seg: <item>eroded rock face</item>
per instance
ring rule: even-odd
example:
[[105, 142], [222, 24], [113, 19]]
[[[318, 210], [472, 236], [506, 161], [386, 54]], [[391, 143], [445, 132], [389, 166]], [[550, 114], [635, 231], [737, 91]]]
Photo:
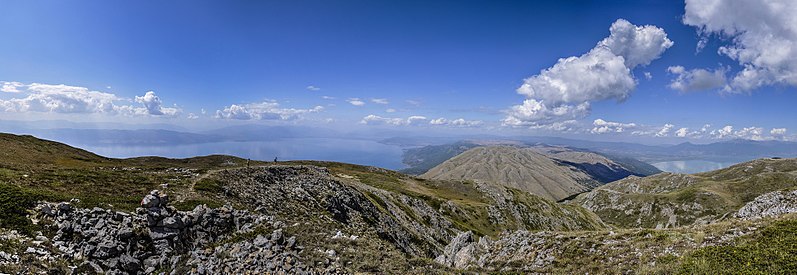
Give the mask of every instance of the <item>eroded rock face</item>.
[[756, 219], [766, 217], [773, 217], [785, 214], [797, 212], [797, 190], [793, 191], [778, 191], [765, 194], [758, 197], [753, 201], [749, 202], [736, 213], [735, 212], [735, 217], [745, 219]]
[[[388, 213], [382, 211], [360, 191], [353, 187], [331, 178], [328, 171], [324, 168], [312, 166], [276, 166], [229, 170], [218, 172], [217, 176], [226, 180], [226, 193], [247, 204], [252, 205], [260, 211], [295, 220], [317, 219], [321, 215], [328, 215], [343, 227], [358, 231], [374, 230], [379, 237], [390, 242], [403, 252], [416, 257], [435, 257], [443, 247], [440, 243], [447, 241], [453, 235], [459, 232], [434, 209], [419, 200], [403, 196], [396, 197], [402, 204], [414, 210], [413, 213], [424, 217], [431, 225], [422, 225], [407, 217], [402, 210], [392, 208], [391, 204], [386, 205]], [[371, 189], [371, 194], [384, 199], [390, 194]]]
[[[155, 190], [141, 201], [141, 207], [131, 214], [98, 208], [88, 209], [75, 208], [69, 203], [42, 203], [37, 208], [37, 221], [46, 224], [55, 232], [52, 242], [57, 257], [78, 264], [74, 273], [95, 272], [113, 274], [147, 274], [160, 270], [172, 270], [178, 273], [202, 274], [237, 273], [248, 271], [260, 273], [276, 272], [309, 273], [310, 269], [299, 259], [299, 253], [303, 248], [297, 245], [294, 237], [285, 236], [280, 228], [282, 222], [274, 221], [273, 217], [234, 209], [230, 206], [212, 209], [204, 205], [197, 206], [191, 211], [178, 211], [168, 204], [168, 197]], [[276, 228], [270, 236], [259, 235], [253, 240], [229, 241], [231, 236], [251, 232], [257, 228]], [[213, 243], [224, 243], [214, 247]]]
[[451, 241], [445, 248], [443, 253], [435, 259], [435, 261], [445, 266], [451, 267], [462, 268], [465, 263], [472, 257], [472, 246], [469, 250], [465, 248], [473, 245], [474, 241], [474, 237], [472, 231], [468, 231], [460, 234], [453, 239]]

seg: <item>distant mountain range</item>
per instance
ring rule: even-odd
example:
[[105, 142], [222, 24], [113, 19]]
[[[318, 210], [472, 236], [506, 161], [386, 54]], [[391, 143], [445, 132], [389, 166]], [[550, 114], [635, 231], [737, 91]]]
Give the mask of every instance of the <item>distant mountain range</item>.
[[26, 134], [71, 144], [88, 145], [133, 145], [151, 146], [197, 144], [219, 142], [266, 141], [278, 139], [295, 138], [340, 137], [344, 134], [320, 128], [293, 126], [236, 125], [207, 131], [195, 132], [161, 129], [109, 129], [87, 128], [25, 128], [19, 125], [14, 126], [2, 125], [4, 130], [18, 134]]
[[[413, 174], [421, 174], [444, 161], [480, 144], [491, 143], [518, 144], [529, 146], [539, 145], [564, 146], [575, 149], [599, 153], [617, 160], [628, 159], [633, 159], [649, 163], [668, 161], [700, 160], [737, 163], [759, 158], [779, 157], [788, 158], [797, 157], [797, 143], [785, 141], [771, 141], [733, 140], [723, 141], [707, 144], [695, 144], [687, 142], [675, 145], [649, 145], [621, 142], [604, 142], [580, 140], [552, 137], [514, 137], [511, 138], [471, 139], [442, 144], [430, 145], [407, 149], [403, 157], [403, 162], [408, 166], [403, 172]], [[416, 144], [423, 144], [423, 138], [407, 138], [402, 140]], [[392, 139], [385, 141], [394, 144], [398, 144], [399, 139]]]
[[438, 137], [422, 137], [409, 135], [405, 132], [393, 131], [344, 130], [309, 126], [248, 124], [227, 126], [211, 130], [193, 131], [183, 127], [166, 124], [119, 124], [55, 121], [0, 121], [0, 131], [22, 134], [27, 134], [80, 146], [160, 146], [228, 142], [270, 141], [293, 138], [325, 138], [378, 141], [381, 143], [405, 148], [406, 152], [403, 157], [403, 161], [408, 167], [403, 172], [414, 174], [421, 174], [448, 159], [471, 148], [476, 144], [495, 143], [501, 144], [566, 146], [574, 149], [590, 151], [612, 157], [616, 162], [626, 157], [649, 163], [671, 161], [700, 160], [724, 163], [736, 163], [759, 158], [780, 157], [797, 157], [797, 142], [782, 141], [729, 140], [706, 144], [683, 143], [675, 145], [648, 145], [624, 142], [589, 141], [556, 137], [538, 137], [520, 136], [508, 137], [481, 135]]

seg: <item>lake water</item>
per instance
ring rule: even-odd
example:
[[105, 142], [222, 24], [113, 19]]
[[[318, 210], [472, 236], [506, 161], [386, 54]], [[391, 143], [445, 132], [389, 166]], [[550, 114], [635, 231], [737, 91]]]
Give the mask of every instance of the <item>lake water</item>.
[[281, 160], [317, 160], [332, 161], [375, 166], [390, 169], [400, 169], [405, 167], [401, 162], [403, 150], [400, 146], [382, 144], [372, 140], [334, 139], [328, 138], [294, 138], [271, 141], [243, 142], [224, 142], [180, 145], [160, 146], [101, 145], [84, 145], [76, 144], [74, 145], [103, 156], [118, 158], [123, 158], [143, 156], [159, 156], [173, 158], [184, 158], [215, 154], [223, 154], [258, 160], [272, 161], [276, 156]]
[[683, 160], [681, 161], [668, 161], [662, 162], [652, 163], [652, 165], [663, 171], [667, 172], [680, 173], [685, 173], [689, 174], [710, 171], [725, 168], [737, 163], [735, 162], [720, 162], [700, 160]]

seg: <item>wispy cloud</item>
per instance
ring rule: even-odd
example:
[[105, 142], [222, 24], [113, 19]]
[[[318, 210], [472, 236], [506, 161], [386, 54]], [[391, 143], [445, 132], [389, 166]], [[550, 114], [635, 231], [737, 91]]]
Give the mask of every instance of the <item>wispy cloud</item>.
[[371, 102], [377, 104], [389, 104], [389, 101], [387, 99], [383, 98], [375, 98], [371, 99]]

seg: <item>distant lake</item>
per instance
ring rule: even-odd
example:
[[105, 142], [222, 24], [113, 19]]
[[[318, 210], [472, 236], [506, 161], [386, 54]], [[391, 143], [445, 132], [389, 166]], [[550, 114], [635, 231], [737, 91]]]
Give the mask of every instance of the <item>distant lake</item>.
[[272, 141], [242, 142], [227, 142], [155, 146], [119, 145], [91, 145], [71, 144], [77, 147], [108, 157], [121, 158], [144, 156], [159, 156], [173, 158], [184, 158], [215, 154], [231, 155], [256, 160], [272, 161], [276, 156], [281, 160], [317, 160], [332, 161], [375, 166], [390, 169], [400, 169], [406, 167], [401, 163], [403, 151], [402, 147], [394, 145], [386, 145], [370, 140], [337, 139], [329, 138], [292, 138]]
[[691, 174], [710, 171], [725, 168], [737, 163], [735, 162], [719, 162], [700, 160], [683, 160], [681, 161], [668, 161], [662, 162], [652, 163], [652, 165], [661, 170], [666, 172]]

